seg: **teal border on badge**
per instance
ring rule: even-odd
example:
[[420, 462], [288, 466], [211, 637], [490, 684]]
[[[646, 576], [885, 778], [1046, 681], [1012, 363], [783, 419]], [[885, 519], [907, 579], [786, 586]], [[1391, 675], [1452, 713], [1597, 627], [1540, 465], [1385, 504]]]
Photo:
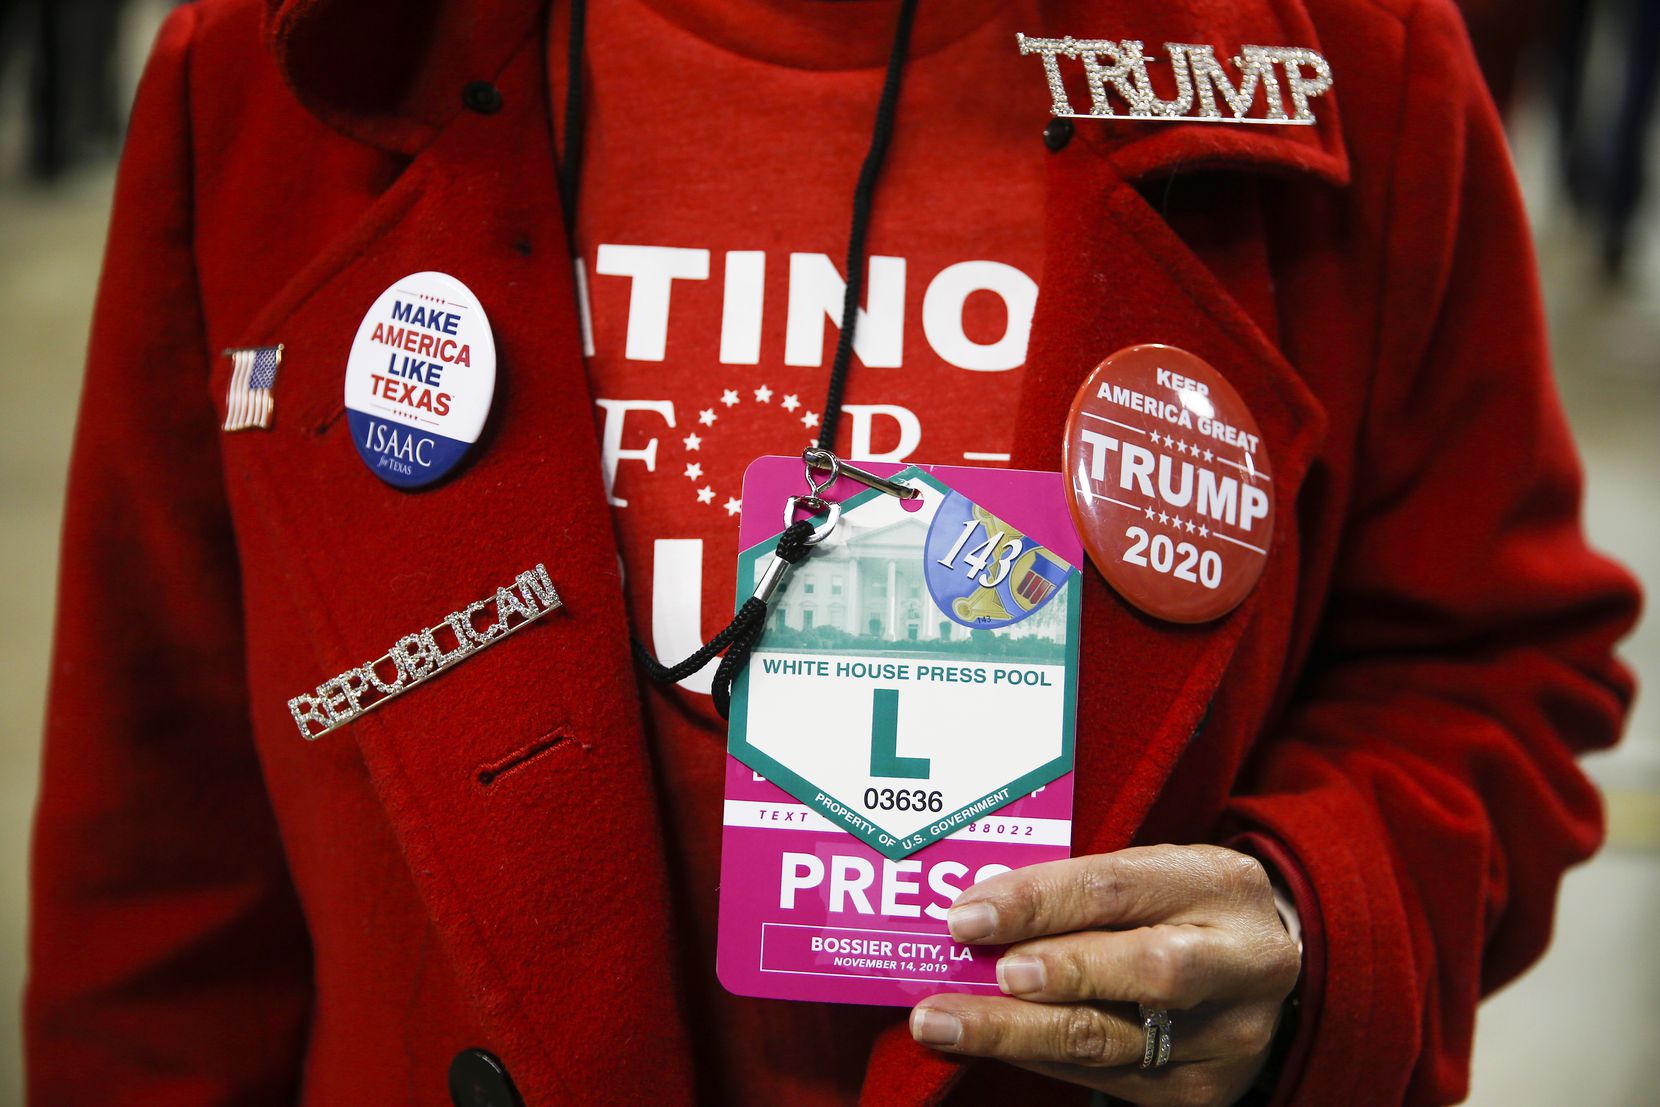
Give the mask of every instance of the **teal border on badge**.
[[[1063, 691], [1065, 705], [1061, 752], [1053, 760], [952, 812], [945, 813], [905, 839], [894, 838], [854, 812], [851, 805], [831, 796], [747, 742], [749, 665], [745, 665], [734, 681], [727, 753], [891, 860], [901, 860], [1065, 775], [1073, 769], [1082, 606], [1082, 572], [1074, 565], [1068, 576], [1068, 634]], [[775, 551], [778, 533], [739, 553], [736, 607], [741, 607], [753, 588], [755, 564]], [[887, 478], [897, 482], [919, 479], [940, 493], [957, 492], [921, 468], [914, 465]], [[844, 513], [885, 493], [868, 489], [841, 503]], [[826, 521], [827, 511], [810, 518], [816, 527]], [[765, 643], [765, 628], [754, 648]], [[1005, 791], [1004, 799], [992, 800]]]

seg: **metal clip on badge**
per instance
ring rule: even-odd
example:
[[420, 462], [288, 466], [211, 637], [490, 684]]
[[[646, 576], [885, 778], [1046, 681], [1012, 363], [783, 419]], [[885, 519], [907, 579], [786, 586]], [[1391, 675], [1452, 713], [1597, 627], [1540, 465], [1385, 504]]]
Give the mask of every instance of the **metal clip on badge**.
[[[843, 475], [889, 495], [907, 499], [917, 498], [921, 491], [883, 479], [840, 460], [827, 450], [811, 447], [803, 453], [807, 493], [786, 500], [783, 532], [778, 536], [772, 560], [767, 565], [751, 597], [743, 602], [729, 626], [676, 666], [663, 665], [635, 640], [634, 653], [657, 681], [680, 681], [723, 653], [711, 683], [711, 694], [717, 714], [726, 719], [730, 713], [732, 685], [747, 663], [748, 656], [764, 632], [769, 605], [791, 568], [831, 534], [842, 516], [841, 504], [827, 499], [823, 494]], [[794, 518], [802, 508], [826, 517], [815, 527], [808, 521]], [[829, 474], [818, 480], [818, 473], [825, 471]]]
[[[820, 544], [834, 530], [841, 517], [841, 503], [824, 498], [823, 493], [844, 475], [877, 491], [903, 499], [917, 498], [921, 493], [917, 489], [890, 481], [841, 460], [828, 449], [809, 448], [803, 451], [804, 475], [808, 490], [805, 495], [791, 497], [786, 501], [783, 520], [786, 531], [796, 522], [796, 514], [803, 508], [815, 514], [826, 513], [825, 520], [799, 543], [809, 548]], [[769, 604], [794, 562], [775, 551], [753, 594], [754, 598]], [[817, 480], [820, 472], [828, 474]]]
[[[807, 478], [812, 495], [816, 498], [818, 492], [831, 485], [839, 475], [844, 475], [870, 488], [901, 499], [916, 499], [922, 494], [919, 489], [910, 486], [899, 484], [869, 472], [838, 458], [828, 450], [820, 448], [809, 448], [803, 451], [803, 462], [807, 469]], [[815, 485], [813, 481], [813, 471], [829, 469], [831, 475], [824, 481]]]

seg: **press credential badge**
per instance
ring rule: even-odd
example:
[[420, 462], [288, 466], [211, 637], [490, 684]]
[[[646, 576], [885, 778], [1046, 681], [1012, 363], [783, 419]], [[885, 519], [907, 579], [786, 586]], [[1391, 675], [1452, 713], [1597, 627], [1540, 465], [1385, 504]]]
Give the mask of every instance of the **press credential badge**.
[[[995, 951], [954, 944], [944, 923], [945, 910], [960, 891], [995, 872], [1068, 856], [1083, 551], [1070, 518], [1060, 474], [973, 468], [871, 467], [922, 494], [913, 501], [851, 488], [830, 491], [842, 507], [840, 520], [789, 577], [733, 694], [728, 763], [718, 968], [728, 990], [753, 996], [900, 1005], [939, 991], [995, 992]], [[802, 480], [799, 458], [762, 458], [746, 474], [738, 594], [745, 598], [764, 572], [783, 522], [780, 509]]]

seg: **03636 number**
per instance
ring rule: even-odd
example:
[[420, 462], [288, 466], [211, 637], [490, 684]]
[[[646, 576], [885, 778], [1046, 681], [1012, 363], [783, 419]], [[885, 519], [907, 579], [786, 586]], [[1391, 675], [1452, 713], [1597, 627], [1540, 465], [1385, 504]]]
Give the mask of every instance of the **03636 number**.
[[1168, 535], [1160, 534], [1151, 536], [1141, 526], [1131, 526], [1124, 534], [1134, 542], [1121, 558], [1127, 563], [1150, 568], [1159, 573], [1173, 576], [1177, 579], [1200, 584], [1206, 589], [1215, 590], [1220, 586], [1223, 573], [1221, 556], [1213, 550], [1201, 551], [1190, 542], [1175, 543]]
[[865, 789], [862, 805], [868, 810], [926, 811], [936, 813], [943, 811], [943, 794], [938, 790], [875, 788]]

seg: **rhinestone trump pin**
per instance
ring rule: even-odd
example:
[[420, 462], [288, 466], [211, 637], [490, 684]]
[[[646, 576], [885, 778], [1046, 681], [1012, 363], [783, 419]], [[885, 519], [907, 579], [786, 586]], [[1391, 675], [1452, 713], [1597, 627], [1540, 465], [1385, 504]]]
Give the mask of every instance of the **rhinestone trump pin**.
[[[1166, 100], [1157, 93], [1148, 67], [1161, 59], [1147, 55], [1142, 40], [1045, 38], [1020, 35], [1016, 37], [1019, 54], [1040, 56], [1051, 100], [1051, 113], [1058, 118], [1093, 118], [1296, 126], [1310, 126], [1316, 122], [1310, 102], [1330, 90], [1333, 80], [1332, 68], [1322, 54], [1307, 48], [1246, 45], [1229, 61], [1238, 74], [1237, 84], [1211, 45], [1167, 43], [1174, 95]], [[1077, 61], [1092, 101], [1086, 113], [1073, 108], [1063, 77], [1061, 58]], [[1252, 114], [1261, 91], [1262, 115]], [[1286, 110], [1285, 95], [1290, 97], [1291, 111]]]

